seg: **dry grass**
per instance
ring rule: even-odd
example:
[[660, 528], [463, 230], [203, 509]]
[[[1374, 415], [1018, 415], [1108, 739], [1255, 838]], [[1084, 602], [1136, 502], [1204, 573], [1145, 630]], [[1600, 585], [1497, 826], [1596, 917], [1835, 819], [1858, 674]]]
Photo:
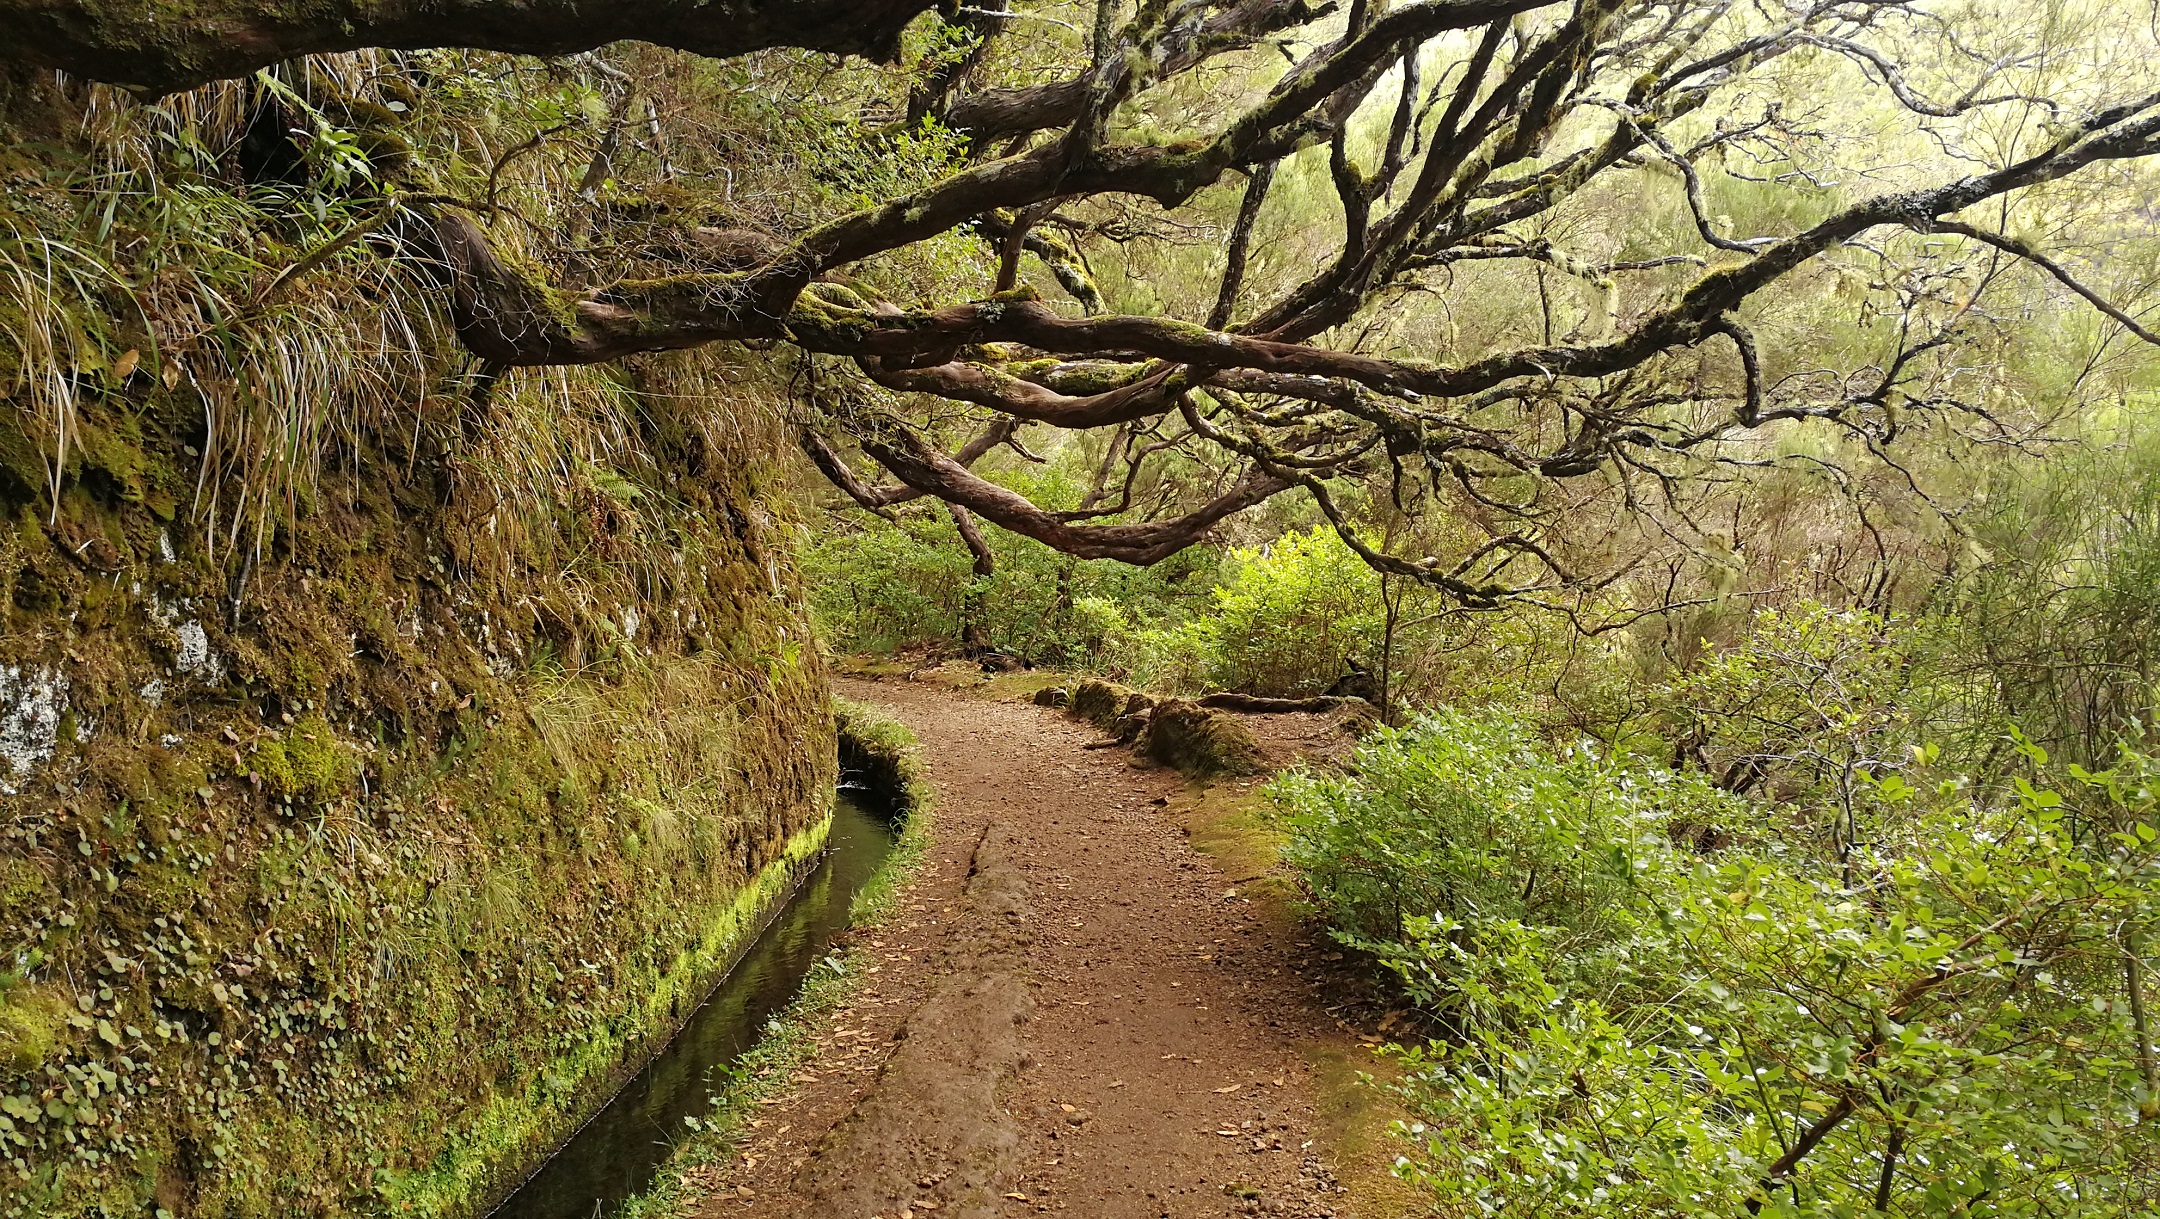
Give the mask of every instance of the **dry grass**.
[[120, 354], [77, 321], [121, 281], [98, 256], [69, 243], [26, 230], [0, 213], [0, 340], [11, 349], [13, 377], [5, 392], [29, 418], [31, 432], [49, 455], [47, 485], [56, 512], [70, 445], [78, 426], [78, 405], [84, 379], [109, 368], [109, 361]]
[[[608, 480], [594, 472], [641, 465], [638, 390], [620, 369], [559, 369], [512, 373], [496, 386], [474, 420], [473, 362], [451, 339], [430, 269], [387, 223], [309, 262], [386, 207], [374, 182], [340, 188], [237, 184], [230, 169], [265, 98], [335, 133], [339, 107], [397, 69], [379, 53], [314, 58], [254, 81], [222, 82], [146, 105], [105, 86], [76, 87], [74, 173], [58, 185], [0, 199], [0, 391], [46, 458], [45, 494], [55, 514], [66, 491], [84, 402], [96, 394], [171, 400], [200, 436], [191, 511], [201, 544], [214, 556], [260, 557], [280, 522], [298, 514], [330, 464], [352, 471], [367, 436], [398, 436], [455, 450], [463, 470], [489, 487], [509, 515], [544, 530], [547, 517]], [[549, 252], [537, 233], [559, 229], [575, 166], [561, 155], [502, 158], [520, 142], [498, 107], [435, 107], [405, 137], [430, 149], [426, 186], [473, 195], [488, 177], [502, 206], [525, 221], [499, 224], [494, 238], [515, 258]], [[713, 356], [656, 361], [649, 392], [694, 397], [718, 407], [734, 396]], [[725, 410], [704, 411], [711, 442], [730, 446], [771, 440], [739, 433], [758, 426]], [[515, 78], [529, 70], [496, 56], [467, 68]]]

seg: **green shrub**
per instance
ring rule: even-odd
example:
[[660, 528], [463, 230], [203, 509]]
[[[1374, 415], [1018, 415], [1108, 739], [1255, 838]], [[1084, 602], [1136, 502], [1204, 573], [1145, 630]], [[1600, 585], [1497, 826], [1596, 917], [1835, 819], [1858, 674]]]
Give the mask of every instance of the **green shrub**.
[[1699, 777], [1660, 770], [1634, 770], [1586, 744], [1556, 751], [1544, 746], [1528, 722], [1497, 713], [1469, 714], [1443, 709], [1400, 730], [1380, 729], [1359, 745], [1348, 776], [1291, 771], [1267, 787], [1289, 831], [1285, 857], [1298, 869], [1319, 910], [1345, 937], [1394, 962], [1429, 1006], [1447, 1007], [1460, 996], [1446, 978], [1447, 958], [1409, 949], [1421, 935], [1442, 935], [1476, 953], [1488, 926], [1535, 928], [1553, 952], [1574, 954], [1585, 964], [1631, 932], [1638, 913], [1631, 898], [1643, 869], [1663, 865], [1675, 827], [1720, 823], [1736, 814], [1738, 803]]
[[956, 649], [968, 641], [970, 623], [987, 644], [1041, 664], [1110, 670], [1119, 663], [1115, 654], [1136, 623], [1169, 620], [1182, 615], [1186, 601], [1205, 596], [1209, 584], [1193, 577], [1215, 565], [1214, 553], [1197, 547], [1146, 569], [1107, 560], [1080, 561], [990, 525], [983, 530], [995, 556], [994, 574], [986, 579], [972, 575], [972, 560], [946, 513], [918, 505], [899, 514], [897, 523], [849, 516], [804, 549], [804, 566], [812, 589], [812, 612], [823, 637], [841, 649], [884, 654], [913, 648]]
[[2160, 913], [2160, 831], [2153, 826], [2160, 763], [2128, 752], [2112, 773], [2050, 772], [2044, 750], [2015, 741], [2024, 772], [2000, 790], [1954, 776], [1867, 775], [1855, 798], [1871, 806], [1862, 843], [1752, 841], [1712, 852], [1674, 844], [1665, 827], [1734, 815], [1737, 799], [1695, 780], [1624, 770], [1584, 750], [1555, 755], [1524, 744], [1508, 721], [1445, 715], [1373, 739], [1347, 778], [1289, 777], [1272, 788], [1291, 825], [1291, 850], [1318, 902], [1352, 940], [1376, 946], [1420, 1002], [1449, 1016], [1447, 1038], [1402, 1049], [1401, 1093], [1420, 1119], [1399, 1128], [1411, 1146], [1396, 1168], [1445, 1214], [1806, 1216], [2099, 1215], [2150, 1213], [2160, 1180], [2145, 941]]
[[1792, 794], [1821, 793], [1833, 804], [1847, 800], [1861, 774], [1899, 763], [1906, 744], [1936, 722], [1932, 713], [1945, 695], [1927, 655], [1936, 645], [1940, 625], [1805, 602], [1790, 610], [1759, 610], [1748, 635], [1731, 646], [1710, 653], [1666, 689], [1678, 752], [1717, 775], [1721, 786], [1744, 792], [1767, 780]]
[[2103, 766], [2119, 736], [2143, 737], [2156, 720], [2155, 681], [2160, 677], [2160, 430], [2153, 427], [2150, 395], [2138, 395], [2088, 421], [2088, 444], [2064, 447], [2045, 464], [1995, 470], [1987, 498], [1968, 520], [1975, 552], [1962, 578], [1949, 590], [1962, 645], [1952, 666], [1972, 675], [1974, 719], [1991, 720], [1992, 736], [2000, 738], [1999, 717], [2010, 717], [2035, 740], [2070, 760]]
[[1377, 575], [1327, 526], [1317, 526], [1308, 532], [1287, 534], [1264, 548], [1234, 550], [1229, 557], [1230, 579], [1217, 590], [1209, 627], [1208, 676], [1215, 687], [1260, 695], [1288, 697], [1321, 693], [1344, 673], [1351, 657], [1370, 665], [1377, 653], [1383, 622]]

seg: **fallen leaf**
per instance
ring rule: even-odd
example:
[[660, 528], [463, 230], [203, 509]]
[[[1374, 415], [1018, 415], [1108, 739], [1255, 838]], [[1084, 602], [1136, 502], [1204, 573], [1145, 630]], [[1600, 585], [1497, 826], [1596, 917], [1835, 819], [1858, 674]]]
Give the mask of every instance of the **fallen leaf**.
[[1225, 1094], [1235, 1092], [1241, 1089], [1245, 1085], [1241, 1084], [1233, 1084], [1228, 1086], [1215, 1089], [1213, 1091], [1218, 1094]]

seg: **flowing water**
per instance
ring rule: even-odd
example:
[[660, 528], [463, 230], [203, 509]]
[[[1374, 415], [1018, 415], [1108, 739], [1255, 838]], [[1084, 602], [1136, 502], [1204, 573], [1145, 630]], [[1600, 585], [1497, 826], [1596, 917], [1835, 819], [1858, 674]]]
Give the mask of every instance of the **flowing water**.
[[876, 802], [869, 794], [843, 788], [838, 797], [827, 849], [799, 890], [679, 1032], [613, 1099], [493, 1212], [489, 1219], [605, 1219], [628, 1198], [646, 1189], [688, 1126], [684, 1119], [705, 1114], [728, 1066], [759, 1040], [769, 1019], [789, 1003], [847, 923], [852, 897], [889, 853], [895, 840], [891, 825], [864, 805]]

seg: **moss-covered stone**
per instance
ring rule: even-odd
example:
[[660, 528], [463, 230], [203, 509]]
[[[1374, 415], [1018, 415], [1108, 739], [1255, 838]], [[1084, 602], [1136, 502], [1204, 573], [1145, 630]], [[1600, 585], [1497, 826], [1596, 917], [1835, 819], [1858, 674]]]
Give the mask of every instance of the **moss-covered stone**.
[[1156, 702], [1136, 743], [1136, 753], [1196, 778], [1254, 773], [1261, 769], [1262, 751], [1256, 738], [1236, 717], [1208, 709], [1188, 700], [1173, 699]]
[[1145, 701], [1146, 695], [1116, 683], [1091, 678], [1082, 680], [1072, 690], [1067, 710], [1073, 717], [1084, 720], [1107, 732], [1112, 731], [1120, 718], [1128, 714], [1136, 697]]

